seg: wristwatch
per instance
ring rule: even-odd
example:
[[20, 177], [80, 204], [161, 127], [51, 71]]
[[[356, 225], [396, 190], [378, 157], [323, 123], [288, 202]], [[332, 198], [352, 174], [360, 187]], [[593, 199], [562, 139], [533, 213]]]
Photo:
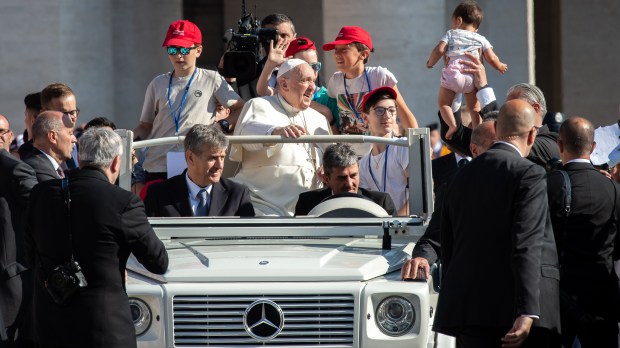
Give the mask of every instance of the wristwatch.
[[221, 127], [223, 132], [227, 134], [230, 133], [230, 124], [226, 119], [222, 119], [216, 122], [219, 123]]

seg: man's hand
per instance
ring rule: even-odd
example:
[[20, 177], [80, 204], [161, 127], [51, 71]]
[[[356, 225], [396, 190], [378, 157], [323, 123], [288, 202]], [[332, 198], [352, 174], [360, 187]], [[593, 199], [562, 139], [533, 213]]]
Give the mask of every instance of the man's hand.
[[484, 66], [480, 60], [480, 59], [469, 53], [464, 54], [469, 57], [472, 61], [465, 60], [461, 60], [462, 64], [469, 66], [469, 68], [465, 68], [460, 71], [463, 73], [468, 73], [473, 75], [474, 79], [474, 83], [475, 87], [479, 89], [481, 87], [487, 85], [487, 81], [486, 72]]
[[533, 322], [533, 318], [525, 316], [520, 316], [516, 318], [512, 328], [502, 339], [502, 347], [509, 348], [513, 348], [520, 347], [528, 336]]
[[415, 279], [417, 275], [418, 268], [422, 268], [424, 270], [427, 280], [430, 276], [430, 266], [428, 262], [425, 258], [419, 257], [415, 257], [417, 258], [410, 259], [405, 262], [401, 270], [401, 279]]
[[277, 127], [272, 131], [271, 135], [279, 135], [289, 138], [287, 137], [294, 138], [298, 138], [298, 137], [306, 134], [305, 130], [302, 126], [294, 124], [284, 127]]

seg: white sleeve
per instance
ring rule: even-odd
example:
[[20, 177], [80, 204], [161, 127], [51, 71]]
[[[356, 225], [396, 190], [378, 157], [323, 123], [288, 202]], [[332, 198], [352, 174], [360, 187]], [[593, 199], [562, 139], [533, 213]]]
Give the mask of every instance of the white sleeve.
[[496, 98], [493, 89], [489, 87], [479, 90], [476, 94], [476, 96], [480, 103], [482, 108], [494, 101], [496, 100]]
[[490, 43], [486, 38], [487, 37], [481, 36], [482, 52], [483, 50], [483, 52], [490, 48], [494, 48], [493, 47]]
[[451, 37], [451, 32], [449, 29], [442, 37], [440, 40], [441, 41], [448, 43]]
[[157, 102], [155, 95], [156, 95], [155, 88], [157, 77], [151, 81], [146, 90], [144, 100], [143, 106], [140, 118], [140, 122], [152, 124], [154, 123], [154, 120], [159, 112]]

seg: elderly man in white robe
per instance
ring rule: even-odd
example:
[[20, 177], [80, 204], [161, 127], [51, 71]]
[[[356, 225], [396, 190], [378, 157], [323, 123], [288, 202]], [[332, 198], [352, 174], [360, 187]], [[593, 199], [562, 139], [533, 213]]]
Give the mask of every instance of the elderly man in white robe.
[[[283, 144], [254, 144], [232, 145], [230, 160], [242, 162], [241, 169], [233, 179], [250, 187], [252, 202], [258, 215], [293, 216], [296, 202], [301, 192], [319, 188], [323, 185], [318, 174], [323, 151], [329, 144], [302, 144], [287, 143]], [[298, 59], [289, 59], [280, 66], [277, 77], [277, 93], [272, 96], [251, 99], [242, 110], [234, 135], [276, 135], [295, 138], [304, 135], [331, 135], [330, 127], [324, 116], [309, 107], [316, 88], [314, 71], [305, 61]]]

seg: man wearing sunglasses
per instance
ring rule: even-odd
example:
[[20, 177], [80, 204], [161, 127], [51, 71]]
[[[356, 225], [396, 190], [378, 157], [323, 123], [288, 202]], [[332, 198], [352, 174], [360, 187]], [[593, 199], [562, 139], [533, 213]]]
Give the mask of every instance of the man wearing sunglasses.
[[[41, 92], [41, 111], [55, 111], [67, 114], [74, 127], [77, 123], [77, 118], [81, 110], [77, 107], [76, 96], [72, 89], [67, 85], [63, 83], [52, 83], [44, 88]], [[77, 147], [73, 146], [70, 157], [66, 161], [61, 164], [63, 170], [72, 169], [77, 168]]]
[[[172, 65], [172, 71], [155, 77], [147, 88], [139, 125], [133, 130], [138, 139], [152, 139], [186, 134], [194, 124], [216, 124], [226, 133], [231, 132], [244, 102], [219, 73], [196, 67], [196, 61], [203, 51], [201, 31], [195, 24], [186, 20], [178, 20], [171, 24], [166, 35], [163, 45]], [[168, 161], [172, 160], [174, 153], [179, 154], [175, 158], [183, 160], [182, 147], [173, 146], [159, 146], [147, 149], [144, 168], [147, 172], [146, 180], [166, 179], [167, 175]], [[218, 104], [230, 109], [230, 114], [225, 119], [216, 114]]]

